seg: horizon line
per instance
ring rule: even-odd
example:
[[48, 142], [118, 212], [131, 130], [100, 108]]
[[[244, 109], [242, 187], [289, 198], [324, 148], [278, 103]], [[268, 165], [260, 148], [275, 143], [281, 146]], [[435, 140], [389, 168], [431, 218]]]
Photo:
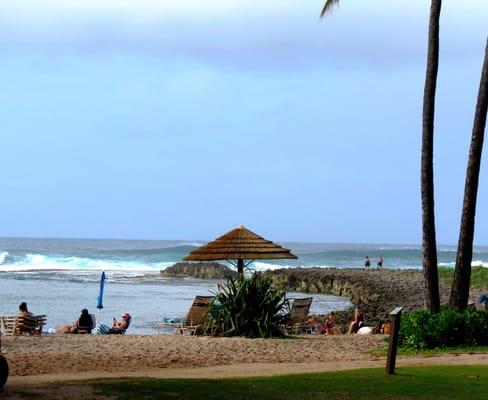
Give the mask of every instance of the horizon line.
[[[166, 241], [189, 242], [198, 242], [207, 243], [216, 238], [207, 240], [199, 239], [183, 239], [139, 238], [92, 237], [68, 237], [46, 236], [4, 236], [0, 235], [0, 239], [36, 239], [59, 240], [97, 240], [120, 241]], [[408, 246], [412, 246], [422, 248], [421, 243], [408, 243], [376, 242], [344, 242], [310, 241], [291, 241], [287, 240], [281, 241], [275, 241], [281, 243], [312, 244], [346, 245], [367, 245]], [[438, 249], [443, 246], [453, 247], [457, 247], [457, 244], [437, 244]], [[488, 247], [488, 244], [473, 244], [473, 247]]]

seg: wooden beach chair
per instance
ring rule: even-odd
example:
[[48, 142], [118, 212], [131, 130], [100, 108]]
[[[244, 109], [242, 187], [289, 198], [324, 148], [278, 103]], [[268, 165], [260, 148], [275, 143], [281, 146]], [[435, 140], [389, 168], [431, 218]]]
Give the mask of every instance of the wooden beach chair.
[[194, 300], [185, 318], [181, 322], [171, 323], [163, 323], [156, 326], [158, 330], [167, 327], [175, 328], [175, 334], [183, 334], [187, 333], [191, 334], [195, 334], [196, 330], [207, 323], [209, 306], [214, 298], [213, 296], [204, 296], [196, 295]]
[[46, 323], [46, 315], [30, 315], [22, 316], [17, 315], [13, 316], [0, 316], [0, 327], [3, 334], [8, 335], [20, 335], [24, 334], [33, 335], [42, 335], [42, 330]]
[[313, 299], [313, 297], [306, 298], [302, 298], [294, 299], [289, 315], [289, 322], [287, 325], [286, 330], [294, 334], [302, 333], [306, 332], [307, 328], [306, 322], [308, 318], [309, 312]]

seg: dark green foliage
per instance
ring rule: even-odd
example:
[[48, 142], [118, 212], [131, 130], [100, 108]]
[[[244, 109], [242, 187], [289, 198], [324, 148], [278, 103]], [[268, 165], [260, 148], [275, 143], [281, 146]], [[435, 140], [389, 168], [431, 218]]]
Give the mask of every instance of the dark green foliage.
[[429, 349], [440, 347], [465, 346], [477, 346], [488, 345], [488, 311], [484, 310], [479, 311], [472, 309], [467, 309], [462, 312], [457, 312], [444, 306], [439, 313], [433, 314], [425, 310], [414, 311], [405, 315], [402, 319], [401, 324], [399, 340], [400, 347], [420, 350]]
[[216, 295], [209, 312], [209, 322], [208, 329], [210, 334], [222, 336], [243, 336], [251, 338], [279, 336], [284, 336], [280, 328], [286, 321], [289, 303], [283, 290], [273, 287], [270, 279], [259, 274], [255, 274], [250, 278], [228, 279], [227, 283]]

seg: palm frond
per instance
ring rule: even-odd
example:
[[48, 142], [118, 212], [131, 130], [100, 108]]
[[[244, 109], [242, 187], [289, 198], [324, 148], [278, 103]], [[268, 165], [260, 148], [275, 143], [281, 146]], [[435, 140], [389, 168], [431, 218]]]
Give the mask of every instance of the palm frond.
[[331, 13], [333, 8], [336, 6], [338, 6], [340, 4], [340, 0], [326, 0], [326, 1], [321, 12], [320, 17], [322, 18], [326, 15]]

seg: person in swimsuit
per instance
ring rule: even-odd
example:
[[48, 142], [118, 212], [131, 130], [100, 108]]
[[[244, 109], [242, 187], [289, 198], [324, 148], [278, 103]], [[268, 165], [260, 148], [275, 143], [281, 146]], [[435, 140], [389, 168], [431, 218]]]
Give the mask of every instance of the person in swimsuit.
[[349, 330], [349, 334], [357, 333], [357, 332], [361, 326], [364, 322], [364, 315], [359, 305], [356, 305], [355, 310], [354, 317], [354, 321], [351, 322]]
[[383, 258], [380, 256], [378, 256], [377, 261], [377, 267], [378, 269], [382, 268], [383, 264]]
[[22, 302], [19, 306], [19, 316], [32, 316], [32, 313], [29, 312], [27, 306], [28, 305], [24, 302]]
[[123, 334], [127, 330], [129, 326], [131, 321], [131, 317], [129, 313], [124, 313], [120, 322], [113, 318], [112, 326], [109, 331], [108, 333], [113, 334]]
[[365, 269], [369, 269], [371, 264], [370, 265], [370, 261], [369, 256], [366, 256], [364, 262]]
[[79, 318], [71, 324], [62, 326], [56, 328], [56, 333], [74, 334], [81, 333], [91, 333], [91, 331], [94, 327], [94, 322], [92, 317], [89, 313], [87, 309], [82, 309]]
[[339, 335], [340, 333], [339, 329], [338, 328], [335, 323], [335, 315], [333, 311], [331, 311], [326, 319], [324, 323], [325, 330], [325, 334], [330, 335]]
[[28, 326], [31, 325], [33, 321], [33, 315], [32, 313], [28, 311], [27, 304], [23, 301], [19, 306], [19, 312], [18, 314], [21, 318], [16, 322], [15, 331], [18, 335], [24, 332], [32, 332], [33, 329]]

